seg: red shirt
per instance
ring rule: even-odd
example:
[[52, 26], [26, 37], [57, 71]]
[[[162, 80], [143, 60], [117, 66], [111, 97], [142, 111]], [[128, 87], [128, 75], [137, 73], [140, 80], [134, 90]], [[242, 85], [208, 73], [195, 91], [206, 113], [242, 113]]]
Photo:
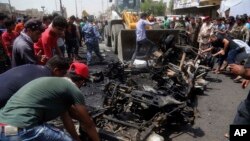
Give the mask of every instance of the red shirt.
[[50, 59], [53, 55], [53, 51], [57, 45], [57, 42], [58, 38], [52, 31], [51, 33], [51, 29], [50, 27], [48, 28], [42, 33], [41, 37], [38, 41], [38, 42], [34, 44], [35, 55], [36, 54], [41, 50], [42, 51], [42, 55], [46, 55], [47, 59]]
[[13, 43], [15, 39], [18, 35], [18, 33], [14, 32], [8, 33], [10, 32], [5, 31], [2, 35], [2, 41], [4, 49], [7, 55], [10, 57], [12, 56], [12, 49]]
[[24, 25], [21, 21], [20, 23], [17, 23], [15, 27], [15, 33], [16, 31], [19, 35], [20, 33], [24, 28]]

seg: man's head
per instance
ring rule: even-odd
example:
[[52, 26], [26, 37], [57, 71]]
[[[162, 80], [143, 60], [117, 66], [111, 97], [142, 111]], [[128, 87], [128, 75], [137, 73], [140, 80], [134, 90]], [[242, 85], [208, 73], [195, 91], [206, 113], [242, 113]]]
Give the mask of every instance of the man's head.
[[60, 16], [58, 16], [54, 18], [52, 22], [52, 29], [51, 29], [54, 34], [55, 32], [56, 36], [58, 36], [60, 37], [64, 35], [64, 32], [67, 26], [67, 21], [64, 17]]
[[8, 31], [13, 31], [15, 27], [15, 21], [9, 18], [8, 19], [4, 21], [4, 24]]
[[219, 25], [221, 24], [223, 19], [220, 17], [219, 16], [216, 20], [216, 24]]
[[237, 24], [239, 25], [243, 25], [246, 21], [244, 17], [242, 16], [238, 16], [236, 19]]
[[95, 19], [93, 15], [89, 15], [91, 16], [88, 16], [87, 20], [89, 23], [93, 23]]
[[195, 19], [196, 23], [202, 23], [202, 18], [198, 17]]
[[53, 19], [52, 15], [45, 15], [42, 17], [42, 21], [44, 25], [46, 25], [47, 28], [51, 23]]
[[195, 17], [191, 17], [189, 18], [190, 22], [191, 23], [195, 23]]
[[73, 14], [71, 17], [70, 15], [69, 21], [70, 23], [74, 23], [76, 20], [76, 18]]
[[41, 21], [37, 19], [31, 19], [27, 21], [24, 25], [25, 33], [31, 38], [33, 42], [37, 42], [41, 35], [41, 34], [45, 29], [45, 28]]
[[212, 19], [208, 16], [207, 16], [202, 20], [206, 23], [209, 24], [211, 20]]
[[217, 36], [215, 34], [211, 34], [213, 35], [210, 35], [210, 37], [209, 41], [212, 42], [216, 41], [217, 40]]
[[46, 66], [52, 71], [52, 75], [55, 76], [60, 77], [64, 76], [67, 72], [67, 71], [69, 68], [69, 62], [64, 58], [57, 55], [54, 56], [50, 59], [47, 61]]
[[146, 19], [147, 18], [147, 14], [145, 13], [141, 13], [140, 18], [142, 19]]
[[67, 74], [67, 78], [68, 76], [79, 88], [88, 80], [89, 76], [89, 71], [88, 66], [82, 63], [76, 62], [75, 62], [71, 64]]
[[83, 18], [83, 22], [86, 22], [87, 21], [87, 17], [85, 15]]

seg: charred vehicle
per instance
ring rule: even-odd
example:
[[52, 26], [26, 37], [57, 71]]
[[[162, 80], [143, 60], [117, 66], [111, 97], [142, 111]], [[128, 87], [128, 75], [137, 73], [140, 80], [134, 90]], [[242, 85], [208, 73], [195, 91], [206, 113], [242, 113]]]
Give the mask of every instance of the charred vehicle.
[[[166, 128], [168, 124], [193, 124], [195, 118], [194, 111], [191, 97], [193, 96], [193, 90], [205, 86], [204, 82], [201, 84], [197, 83], [200, 78], [204, 78], [207, 68], [199, 64], [199, 55], [196, 50], [192, 47], [180, 42], [173, 45], [175, 36], [167, 34], [162, 37], [159, 47], [161, 54], [155, 61], [160, 64], [160, 67], [149, 67], [147, 72], [143, 71], [146, 69], [141, 69], [135, 70], [140, 73], [133, 73], [134, 70], [127, 71], [125, 64], [118, 61], [108, 64], [107, 68], [100, 72], [92, 74], [94, 83], [90, 83], [89, 86], [84, 87], [82, 91], [85, 93], [86, 103], [98, 129], [98, 131], [102, 140], [123, 141], [150, 141], [156, 139], [164, 141], [165, 139], [163, 132]], [[83, 138], [85, 132], [81, 130], [80, 132]], [[172, 56], [177, 57], [173, 62]]]

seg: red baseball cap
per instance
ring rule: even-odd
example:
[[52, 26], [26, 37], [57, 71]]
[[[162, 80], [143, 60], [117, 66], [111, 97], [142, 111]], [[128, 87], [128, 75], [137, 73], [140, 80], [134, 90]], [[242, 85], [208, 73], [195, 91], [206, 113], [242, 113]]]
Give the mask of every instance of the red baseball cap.
[[88, 66], [83, 63], [75, 62], [71, 64], [69, 70], [74, 70], [76, 74], [84, 78], [84, 79], [88, 79], [89, 77], [89, 71]]

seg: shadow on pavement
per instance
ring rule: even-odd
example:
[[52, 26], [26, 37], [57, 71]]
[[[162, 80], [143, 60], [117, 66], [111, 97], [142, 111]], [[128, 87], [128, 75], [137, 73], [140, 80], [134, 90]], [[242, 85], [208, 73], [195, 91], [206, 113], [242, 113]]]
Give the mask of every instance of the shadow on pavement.
[[204, 136], [205, 134], [205, 132], [199, 127], [195, 128], [191, 126], [193, 125], [185, 125], [187, 126], [179, 125], [172, 125], [174, 126], [169, 126], [167, 127], [167, 131], [163, 132], [162, 133], [162, 134], [165, 138], [166, 141], [172, 141], [173, 139], [178, 137], [182, 135], [183, 134], [188, 134], [188, 135], [193, 137], [194, 138], [199, 138]]

